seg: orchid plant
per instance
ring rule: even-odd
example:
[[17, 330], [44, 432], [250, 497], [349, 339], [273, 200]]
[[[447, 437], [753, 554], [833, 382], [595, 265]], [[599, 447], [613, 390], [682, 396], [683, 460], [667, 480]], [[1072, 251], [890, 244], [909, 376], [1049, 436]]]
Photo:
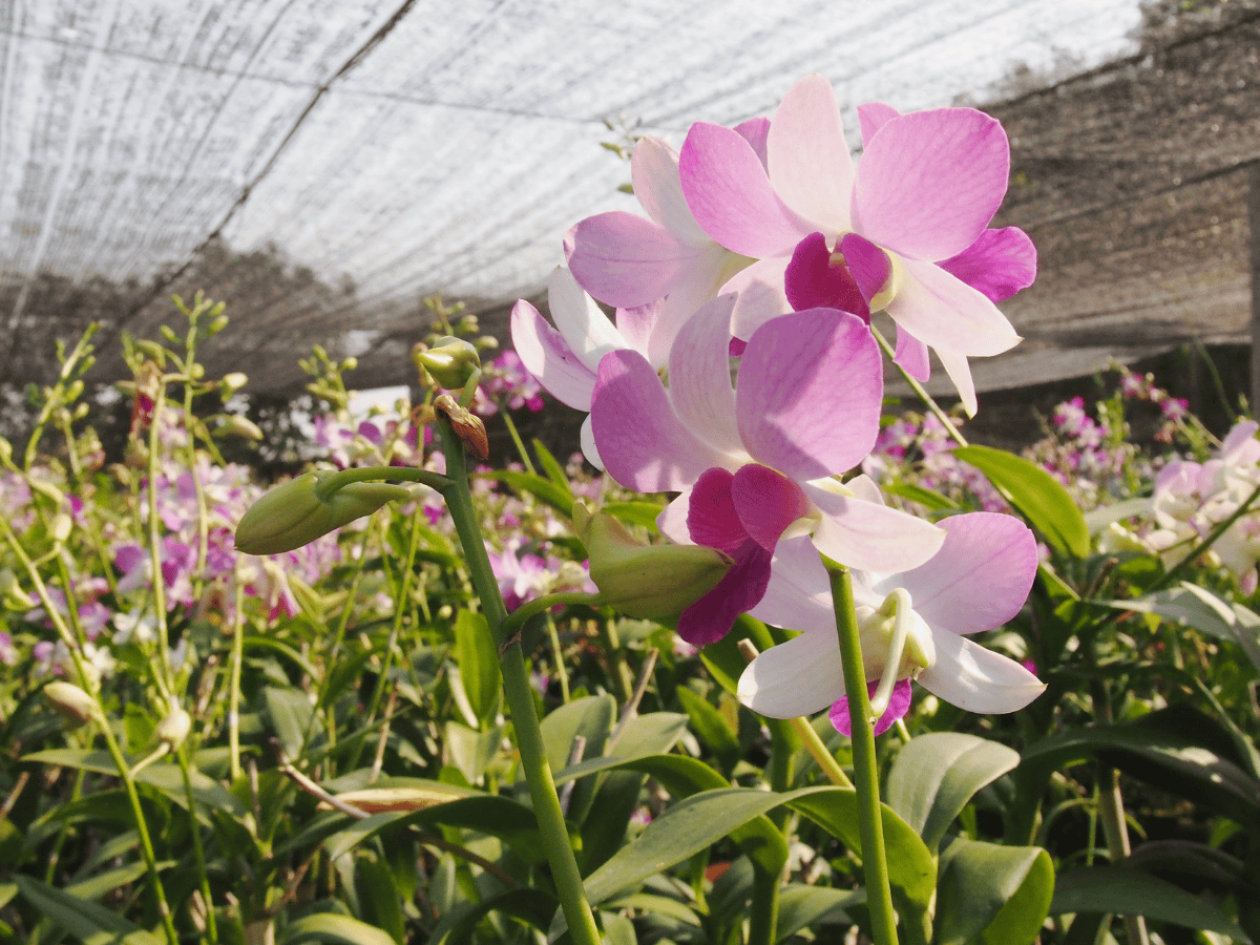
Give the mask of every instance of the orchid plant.
[[[0, 766], [0, 941], [248, 942], [681, 942], [762, 945], [849, 936], [882, 944], [1103, 942], [1113, 913], [1131, 944], [1173, 940], [1175, 923], [1241, 942], [1259, 940], [1260, 774], [1252, 691], [1260, 664], [1255, 588], [1260, 457], [1254, 421], [1242, 419], [1220, 442], [1152, 381], [1125, 369], [1112, 398], [1061, 403], [1024, 456], [967, 443], [964, 423], [980, 409], [968, 359], [1001, 354], [1020, 340], [997, 304], [1033, 282], [1037, 255], [1026, 233], [992, 226], [1010, 170], [1002, 126], [976, 109], [857, 109], [863, 155], [855, 165], [828, 81], [813, 75], [794, 84], [771, 118], [692, 126], [678, 151], [654, 136], [638, 141], [629, 167], [642, 215], [615, 210], [576, 223], [548, 280], [549, 317], [522, 299], [510, 315], [514, 350], [496, 355], [473, 317], [431, 299], [432, 329], [412, 353], [423, 400], [352, 417], [346, 379], [354, 364], [315, 349], [309, 465], [264, 492], [248, 469], [223, 461], [223, 437], [260, 435], [237, 402], [246, 378], [206, 379], [196, 352], [226, 324], [221, 307], [199, 298], [160, 342], [126, 339], [130, 436], [112, 466], [91, 428], [82, 377], [92, 361], [90, 337], [62, 356], [61, 379], [41, 393], [25, 450], [0, 440], [0, 722], [14, 751]], [[585, 416], [568, 465], [521, 435], [545, 392]], [[1129, 438], [1124, 410], [1140, 401], [1163, 418], [1158, 453]], [[926, 411], [889, 413], [885, 371], [901, 370]], [[922, 393], [934, 353], [960, 394], [952, 412]], [[1137, 824], [1170, 832], [1167, 797], [1178, 798], [1177, 839], [1134, 842]], [[1191, 882], [1172, 867], [1203, 865]]]

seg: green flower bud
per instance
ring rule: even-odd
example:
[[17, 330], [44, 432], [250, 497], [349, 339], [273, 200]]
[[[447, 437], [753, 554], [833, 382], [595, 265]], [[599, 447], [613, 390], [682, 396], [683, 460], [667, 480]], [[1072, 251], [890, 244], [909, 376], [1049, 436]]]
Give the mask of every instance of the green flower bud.
[[481, 365], [476, 348], [468, 342], [452, 336], [444, 336], [436, 340], [433, 347], [426, 349], [418, 344], [412, 353], [414, 363], [428, 372], [441, 388], [461, 391]]
[[228, 414], [220, 416], [220, 423], [216, 431], [217, 435], [235, 435], [253, 441], [262, 441], [265, 437], [263, 431], [254, 423], [245, 417], [233, 414]]
[[188, 712], [172, 701], [171, 712], [158, 724], [154, 731], [154, 737], [158, 742], [166, 744], [171, 751], [178, 750], [192, 729], [192, 719]]
[[49, 701], [52, 706], [65, 720], [70, 727], [77, 728], [93, 720], [96, 716], [96, 701], [81, 688], [68, 682], [54, 681], [44, 687], [43, 694]]
[[0, 569], [0, 605], [5, 609], [18, 612], [28, 611], [37, 606], [37, 602], [31, 598], [29, 594], [23, 591], [15, 574], [7, 569]]
[[225, 375], [220, 379], [219, 386], [221, 396], [226, 399], [231, 396], [246, 385], [248, 378], [244, 373], [238, 372], [232, 372]]
[[716, 587], [734, 563], [733, 559], [717, 549], [699, 545], [647, 545], [635, 539], [620, 521], [604, 513], [592, 512], [580, 501], [573, 506], [573, 524], [588, 553], [591, 576], [605, 602], [632, 618], [655, 619], [680, 613]]
[[320, 495], [318, 473], [312, 472], [272, 489], [251, 506], [238, 524], [235, 536], [235, 548], [248, 554], [263, 555], [275, 554], [296, 549], [356, 519], [369, 515], [391, 501], [408, 498], [411, 492], [401, 486], [370, 482], [349, 483], [326, 496]]

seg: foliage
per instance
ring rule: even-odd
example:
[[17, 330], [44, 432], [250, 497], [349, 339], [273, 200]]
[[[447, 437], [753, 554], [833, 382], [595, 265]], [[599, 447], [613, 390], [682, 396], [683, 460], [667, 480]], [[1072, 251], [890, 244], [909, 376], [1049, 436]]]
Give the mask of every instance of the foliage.
[[[506, 709], [501, 658], [447, 504], [433, 487], [409, 485], [410, 498], [295, 551], [259, 559], [234, 550], [231, 531], [262, 490], [250, 469], [224, 460], [224, 439], [253, 431], [197, 405], [229, 399], [236, 380], [203, 377], [197, 347], [227, 325], [221, 309], [202, 299], [182, 308], [188, 329], [126, 344], [131, 424], [123, 461], [105, 464], [79, 378], [92, 362], [90, 338], [61, 355], [59, 380], [41, 391], [29, 441], [0, 448], [1, 715], [6, 749], [0, 768], [0, 941], [419, 942], [535, 942], [562, 933], [561, 886], [547, 857], [544, 814], [525, 783], [519, 715]], [[1251, 521], [1250, 498], [1241, 495], [1233, 517], [1185, 515], [1173, 544], [1156, 480], [1174, 461], [1207, 461], [1219, 446], [1184, 410], [1171, 408], [1164, 455], [1137, 448], [1125, 434], [1125, 408], [1138, 400], [1168, 404], [1147, 379], [1132, 379], [1092, 414], [1070, 401], [1050, 419], [1046, 437], [1021, 458], [984, 447], [953, 448], [937, 418], [906, 413], [887, 427], [865, 470], [902, 504], [936, 520], [964, 509], [1014, 510], [1040, 531], [1042, 564], [1028, 607], [985, 643], [1033, 666], [1049, 692], [1012, 716], [975, 717], [926, 695], [879, 745], [884, 843], [905, 942], [1095, 942], [1114, 914], [1143, 915], [1160, 941], [1260, 940], [1255, 892], [1260, 854], [1260, 759], [1254, 694], [1260, 655], [1254, 583], [1227, 542]], [[517, 627], [574, 858], [607, 941], [734, 943], [757, 937], [772, 888], [778, 941], [836, 940], [847, 927], [870, 931], [855, 792], [828, 773], [849, 767], [852, 747], [823, 717], [791, 723], [757, 718], [734, 697], [742, 638], [764, 650], [788, 635], [743, 616], [730, 637], [697, 654], [664, 623], [626, 619], [597, 602], [567, 512], [582, 497], [650, 540], [657, 509], [571, 461], [520, 444], [520, 466], [475, 474], [471, 492], [488, 559], [509, 612], [551, 593], [565, 599]], [[338, 363], [317, 350], [308, 365], [319, 402], [310, 441], [323, 474], [378, 465], [446, 474], [428, 403], [351, 418]], [[481, 391], [488, 420], [511, 423], [505, 407], [539, 398], [534, 382], [509, 360]], [[435, 334], [477, 332], [439, 312]], [[51, 688], [53, 680], [78, 686], [86, 701]]]

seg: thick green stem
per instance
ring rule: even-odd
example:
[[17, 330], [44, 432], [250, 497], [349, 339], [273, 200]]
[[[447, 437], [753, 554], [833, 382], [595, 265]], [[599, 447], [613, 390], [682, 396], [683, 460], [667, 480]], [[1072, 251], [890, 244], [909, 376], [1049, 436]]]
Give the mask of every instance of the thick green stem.
[[823, 562], [829, 574], [849, 709], [863, 866], [866, 880], [867, 899], [875, 945], [897, 945], [896, 915], [892, 900], [884, 843], [873, 725], [850, 574], [847, 568], [823, 556]]
[[[575, 859], [547, 757], [527, 667], [519, 639], [503, 649], [502, 670], [505, 691], [525, 775], [553, 877], [574, 945], [600, 945], [600, 938]], [[507, 612], [487, 555], [468, 484], [463, 445], [445, 417], [439, 417], [438, 424], [446, 457], [450, 483], [443, 493], [462, 544], [471, 577], [496, 643], [502, 647]]]
[[439, 491], [449, 487], [452, 481], [446, 476], [427, 470], [411, 467], [389, 466], [377, 466], [373, 467], [358, 467], [344, 470], [325, 477], [319, 476], [315, 491], [322, 499], [326, 499], [339, 489], [352, 483], [370, 481], [394, 480], [420, 483]]
[[502, 627], [505, 638], [509, 638], [521, 630], [529, 619], [556, 606], [579, 605], [600, 606], [602, 599], [601, 595], [575, 591], [573, 592], [559, 592], [535, 598], [523, 604], [507, 616]]

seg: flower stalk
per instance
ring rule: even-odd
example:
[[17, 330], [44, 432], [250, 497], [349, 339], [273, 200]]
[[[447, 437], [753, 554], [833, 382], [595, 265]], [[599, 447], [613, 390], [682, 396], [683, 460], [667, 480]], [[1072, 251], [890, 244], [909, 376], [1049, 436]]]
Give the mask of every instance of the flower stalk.
[[830, 580], [852, 729], [851, 736], [863, 864], [873, 934], [876, 945], [897, 945], [896, 920], [885, 853], [872, 713], [865, 675], [851, 576], [847, 567], [821, 556]]
[[460, 539], [472, 580], [496, 644], [501, 647], [504, 688], [531, 797], [553, 877], [574, 945], [600, 945], [601, 940], [574, 856], [554, 780], [547, 758], [527, 667], [519, 639], [504, 644], [504, 628], [508, 614], [488, 558], [468, 484], [464, 447], [447, 417], [439, 416], [437, 421], [447, 465], [448, 484], [442, 491]]

